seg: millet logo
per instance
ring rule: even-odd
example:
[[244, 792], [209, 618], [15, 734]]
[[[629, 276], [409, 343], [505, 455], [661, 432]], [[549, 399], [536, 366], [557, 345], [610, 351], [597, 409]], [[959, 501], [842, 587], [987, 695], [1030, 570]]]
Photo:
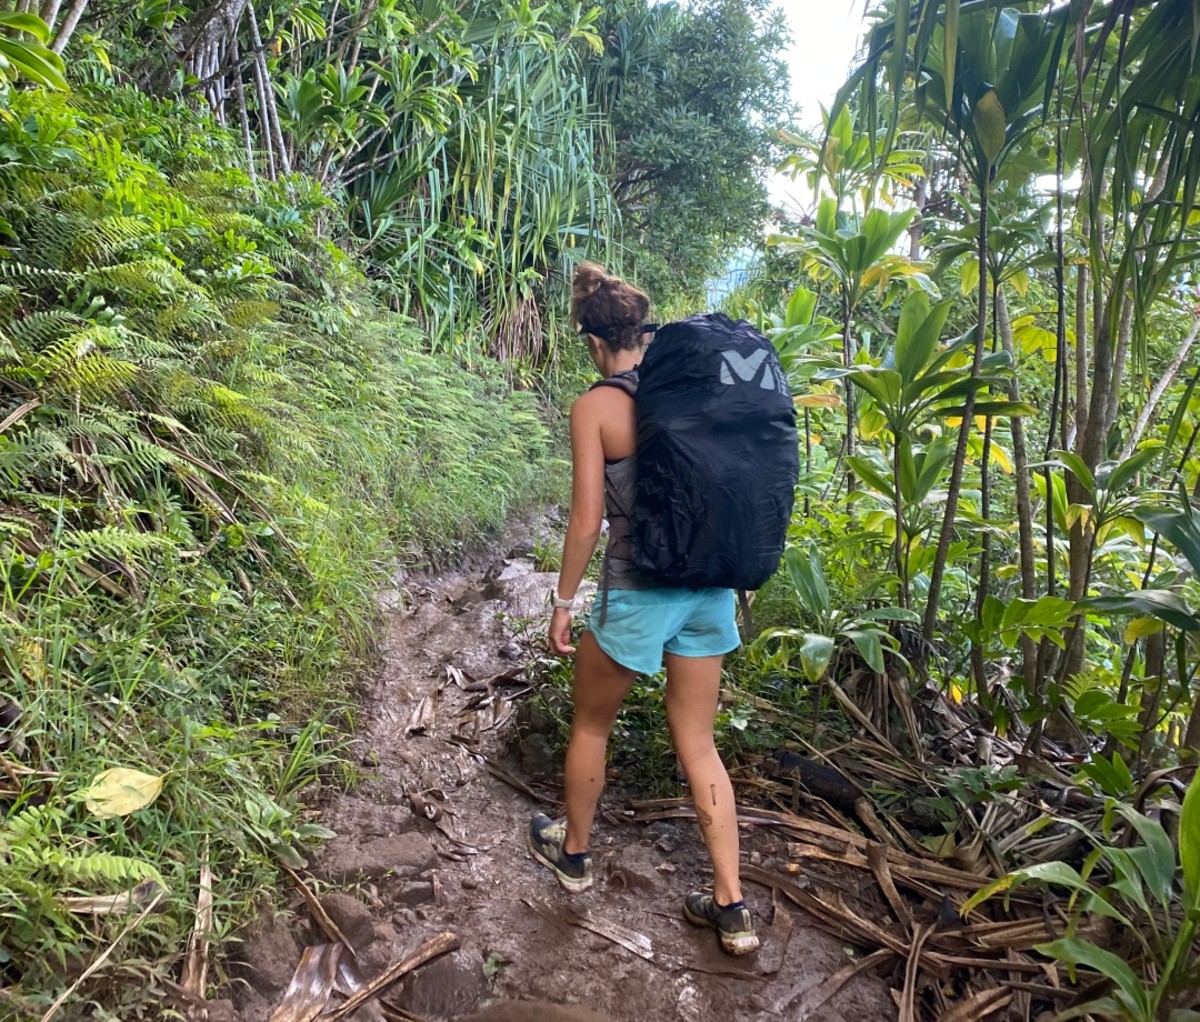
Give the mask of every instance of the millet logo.
[[721, 351], [720, 381], [724, 384], [732, 386], [735, 382], [734, 375], [739, 380], [747, 383], [753, 381], [761, 369], [762, 374], [759, 386], [765, 390], [777, 390], [781, 393], [787, 393], [786, 385], [775, 365], [771, 363], [764, 364], [768, 353], [764, 348], [744, 357], [736, 351]]

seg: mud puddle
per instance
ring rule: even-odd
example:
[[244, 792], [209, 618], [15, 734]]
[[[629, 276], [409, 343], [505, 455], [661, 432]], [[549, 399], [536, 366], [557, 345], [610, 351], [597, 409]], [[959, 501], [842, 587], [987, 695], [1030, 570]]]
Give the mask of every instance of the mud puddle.
[[[535, 734], [515, 744], [513, 719], [529, 689], [522, 670], [530, 651], [522, 636], [542, 631], [546, 593], [557, 576], [535, 571], [528, 539], [517, 534], [507, 543], [508, 556], [478, 568], [407, 580], [404, 593], [384, 594], [386, 632], [383, 665], [362, 710], [356, 754], [367, 779], [352, 791], [330, 797], [322, 821], [339, 835], [322, 850], [306, 880], [323, 912], [354, 949], [342, 957], [361, 981], [375, 976], [439, 933], [454, 933], [460, 949], [418, 969], [348, 1017], [355, 1019], [445, 1020], [474, 1017], [542, 1022], [601, 1019], [610, 1022], [755, 1022], [771, 1019], [871, 1022], [896, 1018], [895, 1004], [883, 981], [863, 974], [839, 986], [829, 979], [854, 962], [846, 949], [756, 884], [745, 884], [746, 897], [758, 919], [764, 948], [750, 960], [723, 956], [711, 931], [694, 929], [680, 915], [682, 897], [706, 880], [704, 848], [691, 820], [632, 823], [620, 793], [609, 791], [600, 809], [593, 844], [597, 882], [585, 895], [568, 896], [526, 852], [522, 833], [533, 811], [554, 812], [560, 789], [530, 780], [541, 770], [559, 770], [545, 737]], [[305, 948], [329, 941], [296, 889], [280, 893], [285, 906], [234, 950], [234, 1018], [246, 1022], [314, 1017], [279, 1009]], [[742, 856], [760, 862], [774, 851], [769, 833], [745, 833]], [[522, 1003], [534, 1000], [564, 1006], [564, 1014]]]

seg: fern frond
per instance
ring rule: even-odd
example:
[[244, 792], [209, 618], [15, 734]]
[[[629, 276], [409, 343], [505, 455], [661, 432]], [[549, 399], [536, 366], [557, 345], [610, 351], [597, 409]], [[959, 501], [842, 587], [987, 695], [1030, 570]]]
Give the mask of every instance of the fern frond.
[[76, 275], [65, 271], [32, 266], [26, 263], [10, 260], [0, 260], [0, 277], [19, 281], [28, 285], [39, 287], [51, 285], [66, 285], [76, 280]]
[[198, 289], [186, 276], [167, 260], [161, 258], [150, 257], [143, 259], [90, 267], [84, 274], [85, 280], [90, 284], [104, 288], [115, 288], [161, 298], [169, 298], [181, 292], [188, 294], [196, 293]]
[[232, 327], [245, 329], [263, 324], [275, 320], [280, 312], [280, 307], [277, 303], [261, 299], [249, 299], [235, 298], [225, 302], [219, 303], [226, 320]]
[[40, 349], [71, 331], [77, 330], [86, 321], [74, 313], [62, 308], [57, 308], [46, 311], [35, 312], [4, 324], [5, 331], [17, 346], [35, 350]]
[[60, 876], [68, 882], [106, 880], [115, 883], [139, 882], [145, 880], [154, 880], [161, 884], [162, 878], [158, 870], [150, 863], [130, 857], [99, 852], [82, 855], [64, 855], [55, 862]]
[[86, 531], [69, 530], [64, 533], [62, 541], [63, 551], [67, 556], [95, 558], [99, 557], [119, 561], [139, 560], [153, 553], [174, 549], [178, 545], [167, 536], [123, 529], [113, 526], [105, 526], [97, 529]]

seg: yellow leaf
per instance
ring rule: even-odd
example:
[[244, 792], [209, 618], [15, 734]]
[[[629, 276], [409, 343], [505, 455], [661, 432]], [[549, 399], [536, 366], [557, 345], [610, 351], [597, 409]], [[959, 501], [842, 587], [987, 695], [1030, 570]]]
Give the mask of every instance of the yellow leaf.
[[836, 408], [841, 407], [842, 403], [840, 395], [827, 393], [811, 393], [794, 397], [794, 404], [799, 407], [806, 408]]
[[1003, 472], [1010, 475], [1014, 470], [1013, 463], [1007, 451], [993, 441], [991, 445], [991, 460], [1000, 467]]
[[950, 697], [954, 703], [961, 704], [963, 696], [963, 689], [956, 683], [951, 681], [949, 692]]
[[152, 775], [128, 768], [116, 767], [100, 772], [89, 787], [79, 794], [86, 802], [86, 808], [96, 817], [102, 819], [127, 815], [151, 804], [161, 792], [164, 779], [162, 775]]
[[990, 88], [976, 100], [973, 115], [973, 119], [976, 135], [989, 166], [995, 163], [998, 156], [1004, 145], [1006, 132], [1006, 112], [994, 88]]
[[1087, 527], [1090, 521], [1091, 513], [1091, 509], [1090, 505], [1070, 504], [1065, 515], [1067, 527], [1071, 528], [1078, 524], [1085, 528]]
[[1137, 639], [1161, 632], [1164, 626], [1163, 622], [1153, 617], [1137, 617], [1132, 619], [1126, 627], [1123, 634], [1123, 641], [1130, 643], [1135, 642]]
[[960, 293], [965, 295], [977, 290], [979, 279], [979, 264], [977, 259], [964, 262], [960, 269]]

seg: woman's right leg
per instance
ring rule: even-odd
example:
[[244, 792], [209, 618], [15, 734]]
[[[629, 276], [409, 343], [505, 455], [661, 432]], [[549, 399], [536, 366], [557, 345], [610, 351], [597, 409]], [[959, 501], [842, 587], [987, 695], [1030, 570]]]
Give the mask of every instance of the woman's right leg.
[[739, 869], [739, 841], [735, 801], [728, 774], [715, 748], [713, 726], [718, 704], [722, 656], [687, 657], [668, 653], [665, 658], [667, 673], [666, 709], [673, 743], [687, 777], [701, 830], [713, 864], [714, 876], [713, 895], [719, 905], [730, 905], [741, 900]]
[[577, 854], [588, 850], [591, 830], [597, 804], [605, 782], [607, 741], [621, 704], [628, 693], [635, 676], [633, 671], [622, 666], [604, 653], [590, 630], [583, 633], [577, 650], [573, 683], [573, 718], [564, 771], [566, 820], [565, 852]]

